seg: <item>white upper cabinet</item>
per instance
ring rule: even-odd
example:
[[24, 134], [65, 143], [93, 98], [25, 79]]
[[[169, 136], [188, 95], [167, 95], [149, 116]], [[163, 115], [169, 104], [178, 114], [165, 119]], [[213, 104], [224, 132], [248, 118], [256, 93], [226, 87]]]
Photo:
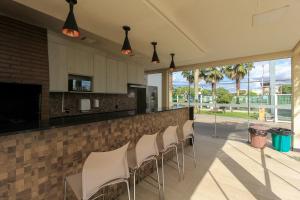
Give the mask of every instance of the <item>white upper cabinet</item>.
[[110, 59], [107, 58], [106, 63], [107, 69], [107, 81], [106, 79], [107, 87], [107, 93], [119, 93], [118, 73], [118, 62], [114, 60]]
[[144, 81], [144, 68], [141, 66], [133, 63], [129, 63], [131, 64], [128, 64], [128, 73], [127, 75], [128, 79], [128, 83], [135, 84], [145, 84]]
[[68, 91], [68, 83], [67, 62], [67, 50], [66, 46], [50, 41], [48, 43], [49, 69], [49, 90], [52, 92], [64, 92]]
[[118, 87], [119, 93], [127, 93], [127, 82], [128, 84], [127, 77], [127, 63], [122, 62], [118, 62]]
[[106, 84], [107, 82], [107, 88], [106, 92], [108, 93], [121, 94], [126, 94], [127, 92], [127, 64], [123, 62], [118, 62], [118, 61], [107, 58], [106, 63], [107, 63], [106, 67], [107, 65], [106, 71], [107, 69], [107, 79]]
[[92, 76], [93, 74], [93, 53], [87, 48], [80, 46], [75, 45], [71, 45], [69, 46], [68, 47], [67, 52], [68, 70], [69, 74], [82, 75], [88, 76]]
[[101, 55], [95, 54], [94, 57], [94, 68], [93, 85], [93, 92], [100, 93], [106, 93], [107, 89], [107, 78], [106, 63], [106, 59], [105, 57]]

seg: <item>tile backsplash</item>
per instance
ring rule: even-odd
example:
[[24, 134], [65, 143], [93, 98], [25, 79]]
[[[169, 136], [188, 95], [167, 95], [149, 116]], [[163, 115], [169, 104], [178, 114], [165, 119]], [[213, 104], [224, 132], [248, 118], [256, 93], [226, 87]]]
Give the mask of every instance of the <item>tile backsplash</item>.
[[[58, 117], [85, 114], [80, 111], [80, 99], [90, 99], [91, 103], [91, 110], [84, 113], [94, 113], [109, 112], [127, 110], [132, 110], [136, 109], [136, 98], [131, 98], [126, 94], [111, 94], [89, 93], [80, 93], [64, 92], [66, 93], [60, 92], [51, 92], [49, 96], [50, 117]], [[100, 106], [95, 107], [97, 103]], [[95, 102], [98, 100], [98, 103]]]

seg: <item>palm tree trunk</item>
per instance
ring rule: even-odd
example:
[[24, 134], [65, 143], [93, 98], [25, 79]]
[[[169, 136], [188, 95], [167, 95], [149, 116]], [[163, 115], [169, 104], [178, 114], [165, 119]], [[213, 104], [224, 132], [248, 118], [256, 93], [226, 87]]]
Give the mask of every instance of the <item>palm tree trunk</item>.
[[216, 108], [215, 106], [216, 102], [216, 83], [212, 82], [212, 89], [213, 103], [213, 109], [215, 112]]
[[236, 90], [237, 96], [236, 103], [239, 104], [240, 103], [239, 99], [240, 93], [240, 80], [238, 79], [236, 79]]
[[212, 90], [213, 94], [212, 92], [213, 96], [216, 96], [216, 83], [212, 83]]
[[195, 93], [194, 100], [195, 111], [197, 114], [198, 108], [198, 101], [199, 85], [199, 69], [195, 69], [194, 74], [194, 95]]

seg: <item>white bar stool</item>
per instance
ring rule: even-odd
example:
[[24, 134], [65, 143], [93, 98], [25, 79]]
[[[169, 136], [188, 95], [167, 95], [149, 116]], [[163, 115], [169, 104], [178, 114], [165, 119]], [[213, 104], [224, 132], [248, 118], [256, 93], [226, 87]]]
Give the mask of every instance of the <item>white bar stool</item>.
[[165, 185], [164, 174], [164, 155], [169, 152], [173, 150], [175, 150], [176, 155], [178, 172], [179, 176], [179, 182], [180, 180], [180, 170], [178, 154], [178, 150], [177, 145], [179, 144], [177, 132], [178, 128], [178, 126], [170, 126], [163, 132], [162, 137], [163, 149], [161, 150], [162, 160], [162, 176], [163, 192], [164, 190]]
[[127, 160], [127, 151], [129, 143], [127, 144], [118, 149], [112, 151], [106, 152], [92, 152], [88, 157], [85, 162], [83, 166], [82, 173], [80, 173], [66, 177], [64, 181], [64, 199], [66, 200], [67, 194], [67, 185], [69, 185], [78, 200], [83, 200], [96, 199], [104, 194], [93, 197], [99, 190], [107, 186], [123, 182], [125, 182], [127, 186], [128, 198], [130, 200], [129, 184], [128, 180], [130, 176], [129, 171]]
[[134, 197], [133, 199], [135, 200], [136, 196], [136, 173], [142, 165], [143, 166], [144, 166], [151, 163], [151, 161], [155, 161], [157, 177], [158, 189], [160, 193], [160, 183], [158, 167], [158, 162], [157, 158], [159, 155], [159, 153], [156, 141], [157, 135], [158, 133], [155, 134], [151, 135], [143, 135], [139, 140], [136, 145], [135, 149], [128, 151], [128, 162], [130, 170], [133, 174], [134, 193]]
[[183, 133], [181, 141], [182, 147], [182, 169], [183, 179], [184, 177], [185, 160], [184, 157], [184, 145], [186, 141], [190, 139], [192, 140], [193, 153], [194, 165], [196, 169], [196, 164], [195, 147], [195, 140], [193, 124], [195, 122], [192, 120], [187, 120], [183, 126]]

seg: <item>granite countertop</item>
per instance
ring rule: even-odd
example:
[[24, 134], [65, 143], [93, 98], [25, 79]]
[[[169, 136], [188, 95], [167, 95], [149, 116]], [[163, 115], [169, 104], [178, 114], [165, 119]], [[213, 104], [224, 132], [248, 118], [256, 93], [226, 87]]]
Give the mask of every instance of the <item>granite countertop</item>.
[[173, 107], [165, 108], [161, 108], [154, 110], [149, 110], [147, 109], [145, 113], [136, 113], [136, 110], [127, 110], [111, 112], [101, 113], [93, 113], [91, 114], [87, 113], [80, 115], [66, 116], [62, 117], [50, 118], [49, 122], [45, 123], [37, 123], [34, 127], [26, 128], [18, 128], [20, 129], [9, 131], [11, 130], [0, 130], [0, 136], [10, 135], [15, 134], [29, 132], [45, 130], [55, 128], [65, 127], [75, 125], [90, 123], [102, 121], [106, 121], [116, 119], [128, 117], [132, 117], [134, 116], [147, 114], [175, 110], [184, 108], [188, 108], [185, 106], [175, 106]]

